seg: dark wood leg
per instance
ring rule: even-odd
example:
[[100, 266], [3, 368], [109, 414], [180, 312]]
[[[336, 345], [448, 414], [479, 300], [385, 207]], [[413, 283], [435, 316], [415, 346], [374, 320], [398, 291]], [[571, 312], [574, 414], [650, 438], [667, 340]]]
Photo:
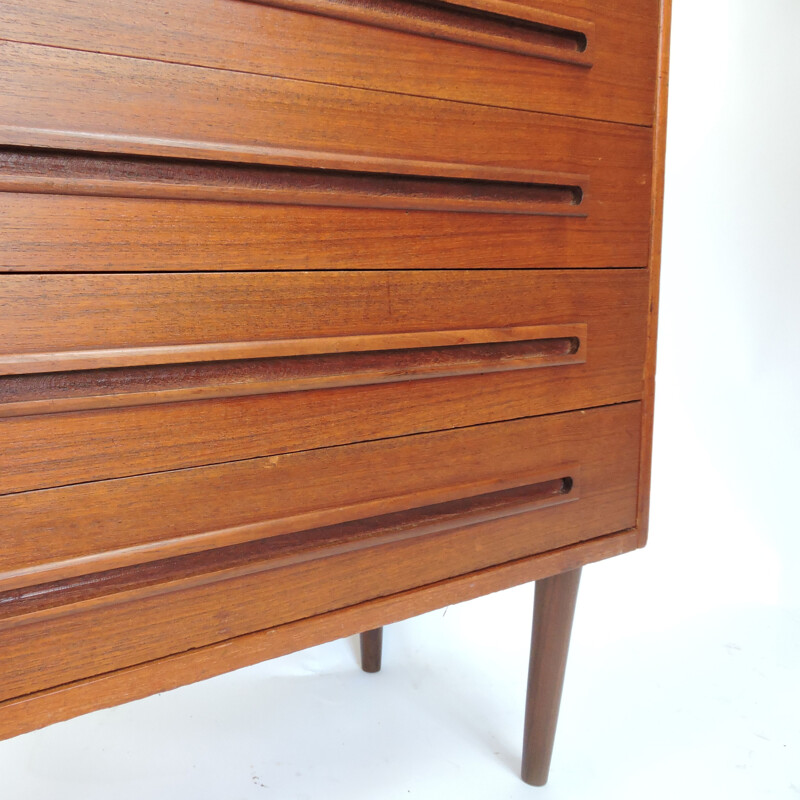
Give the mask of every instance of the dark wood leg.
[[376, 673], [380, 671], [381, 666], [383, 627], [374, 629], [360, 633], [361, 664], [363, 671], [370, 673]]
[[559, 710], [571, 631], [581, 570], [577, 569], [548, 578], [536, 581], [533, 626], [523, 741], [522, 780], [535, 786], [544, 786], [548, 777]]

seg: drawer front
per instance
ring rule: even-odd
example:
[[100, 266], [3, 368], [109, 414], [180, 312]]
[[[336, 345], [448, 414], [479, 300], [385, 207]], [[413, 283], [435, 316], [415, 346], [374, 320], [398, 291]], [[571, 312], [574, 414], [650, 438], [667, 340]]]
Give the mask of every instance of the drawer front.
[[[0, 270], [68, 271], [434, 268], [643, 267], [648, 258], [651, 143], [645, 128], [338, 87], [12, 43], [0, 44], [0, 62], [9, 78], [0, 89], [0, 160]], [[95, 157], [20, 149], [18, 145], [98, 150], [139, 155]], [[176, 156], [228, 161], [224, 164], [181, 160]]]
[[644, 270], [580, 271], [368, 272], [164, 275], [12, 275], [0, 279], [0, 373], [0, 425], [5, 446], [0, 450], [0, 492], [12, 492], [194, 466], [637, 399], [641, 398], [648, 279]]
[[[294, 620], [627, 528], [634, 525], [640, 424], [640, 404], [628, 404], [282, 457], [278, 459], [132, 479], [12, 498], [14, 519], [28, 570], [49, 568], [40, 554], [49, 547], [62, 564], [112, 552], [109, 548], [126, 546], [130, 557], [153, 541], [174, 545], [181, 538], [229, 547], [24, 589], [6, 590], [0, 597], [0, 684], [4, 699]], [[23, 565], [6, 563], [5, 583], [26, 582]], [[140, 515], [144, 527], [135, 528], [127, 519]], [[114, 511], [126, 510], [118, 529]], [[347, 486], [337, 485], [337, 476], [348, 475]], [[87, 559], [84, 569], [104, 563]]]
[[567, 3], [551, 0], [516, 3], [488, 0], [433, 5], [410, 0], [366, 2], [359, 0], [262, 0], [126, 0], [114, 4], [113, 11], [101, 0], [47, 0], [34, 4], [18, 0], [5, 0], [0, 9], [0, 29], [5, 39], [228, 70], [480, 103], [647, 125], [652, 123], [657, 44], [657, 3], [653, 0], [582, 0]]
[[[330, 269], [355, 270], [414, 269], [487, 269], [643, 267], [648, 260], [645, 214], [632, 201], [639, 192], [629, 165], [620, 170], [621, 182], [606, 204], [596, 204], [581, 218], [552, 213], [521, 215], [370, 208], [378, 196], [367, 197], [360, 208], [243, 202], [70, 194], [69, 177], [54, 192], [2, 191], [3, 178], [0, 174], [0, 272], [235, 271]], [[455, 192], [468, 191], [468, 187], [458, 185]]]
[[[7, 144], [73, 147], [101, 151], [378, 172], [468, 178], [464, 165], [579, 174], [607, 159], [614, 165], [626, 161], [615, 150], [618, 142], [637, 141], [642, 149], [637, 166], [642, 173], [648, 172], [650, 132], [639, 127], [320, 84], [115, 56], [8, 42], [0, 44], [0, 61], [7, 78], [0, 89], [1, 135]], [[489, 180], [491, 171], [476, 172], [473, 177]]]

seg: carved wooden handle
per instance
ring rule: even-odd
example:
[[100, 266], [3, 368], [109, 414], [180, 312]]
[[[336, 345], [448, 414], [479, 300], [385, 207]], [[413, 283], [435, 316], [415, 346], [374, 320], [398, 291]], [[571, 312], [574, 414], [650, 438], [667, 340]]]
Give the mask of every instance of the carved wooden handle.
[[532, 8], [503, 0], [463, 0], [456, 2], [405, 0], [252, 0], [261, 4], [314, 14], [403, 32], [568, 63], [583, 67], [592, 67], [594, 27], [592, 22]]
[[[578, 500], [579, 465], [571, 464], [551, 468], [548, 478], [541, 473], [485, 480], [459, 486], [442, 487], [333, 509], [324, 509], [255, 524], [54, 563], [0, 573], [0, 618], [0, 629], [23, 622], [69, 614], [81, 608], [101, 606], [173, 590], [261, 572], [395, 542], [461, 528]], [[386, 513], [370, 516], [377, 507]]]
[[337, 169], [289, 166], [213, 165], [188, 161], [27, 151], [0, 148], [0, 191], [168, 199], [416, 210], [529, 215], [588, 217], [589, 175], [468, 164], [402, 161], [365, 162], [362, 169]]
[[0, 417], [261, 394], [408, 381], [453, 376], [551, 367], [586, 362], [587, 326], [583, 323], [509, 328], [351, 336], [257, 342], [17, 355], [0, 358], [0, 372], [9, 373], [0, 379]]

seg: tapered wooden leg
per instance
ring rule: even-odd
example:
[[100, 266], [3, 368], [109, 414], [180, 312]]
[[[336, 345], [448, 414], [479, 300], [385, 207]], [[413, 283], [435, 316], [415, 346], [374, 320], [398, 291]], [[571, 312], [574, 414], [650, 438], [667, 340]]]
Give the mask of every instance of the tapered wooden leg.
[[550, 766], [578, 588], [581, 570], [577, 569], [548, 578], [536, 581], [533, 625], [523, 742], [522, 779], [529, 784], [540, 787], [546, 783]]
[[380, 671], [381, 666], [383, 627], [374, 629], [360, 633], [361, 664], [363, 671], [370, 673], [376, 673]]

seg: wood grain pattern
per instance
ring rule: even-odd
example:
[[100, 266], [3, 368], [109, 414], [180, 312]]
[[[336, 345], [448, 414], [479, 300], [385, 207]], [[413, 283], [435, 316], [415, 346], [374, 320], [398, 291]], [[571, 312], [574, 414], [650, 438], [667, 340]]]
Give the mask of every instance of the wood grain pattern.
[[[417, 332], [315, 336], [244, 341], [109, 348], [0, 355], [0, 374], [11, 375], [127, 367], [152, 364], [191, 364], [196, 366], [201, 362], [247, 361], [247, 368], [256, 369], [254, 359], [276, 359], [277, 371], [272, 377], [275, 382], [285, 381], [285, 390], [293, 390], [294, 372], [300, 380], [304, 374], [298, 365], [310, 363], [309, 375], [320, 373], [325, 381], [328, 361], [295, 361], [310, 356], [349, 355], [350, 373], [359, 371], [356, 353], [387, 360], [385, 370], [407, 366], [411, 374], [418, 368], [420, 376], [435, 376], [440, 367], [444, 373], [462, 374], [482, 370], [473, 368], [478, 362], [491, 372], [492, 344], [512, 348], [497, 352], [508, 354], [512, 368], [529, 359], [542, 359], [549, 365], [585, 362], [587, 327], [585, 323], [570, 324], [451, 330], [421, 330]], [[263, 278], [249, 284], [254, 292], [272, 289], [273, 280]], [[143, 386], [156, 382], [153, 372], [139, 382], [134, 378], [134, 385]], [[331, 362], [330, 370], [335, 373], [335, 364], [347, 376], [347, 369], [341, 360]], [[218, 380], [224, 380], [223, 364], [212, 365]], [[177, 280], [175, 302], [180, 300], [183, 281]], [[356, 384], [372, 381], [368, 372]], [[133, 298], [130, 309], [136, 314], [137, 301]], [[141, 288], [146, 293], [151, 287], [145, 283]], [[373, 368], [379, 373], [380, 361]], [[38, 298], [30, 297], [34, 307]], [[298, 291], [305, 290], [295, 281]], [[378, 373], [375, 382], [382, 382]]]
[[[62, 412], [100, 408], [117, 408], [162, 403], [399, 382], [464, 375], [493, 373], [585, 363], [587, 356], [586, 325], [513, 328], [521, 340], [438, 346], [422, 346], [359, 352], [305, 355], [146, 367], [122, 367], [0, 376], [0, 417]], [[77, 359], [88, 360], [88, 354], [60, 354], [58, 366], [73, 365]], [[20, 361], [6, 369], [41, 368], [41, 362]], [[203, 348], [170, 348], [166, 355], [173, 357]], [[556, 338], [540, 335], [543, 331], [575, 334]], [[110, 357], [107, 351], [99, 351], [98, 360]], [[355, 339], [355, 345], [363, 345], [367, 336]], [[217, 354], [210, 346], [203, 355]], [[494, 332], [484, 330], [485, 338], [490, 339]], [[341, 345], [341, 339], [332, 338], [335, 345]]]
[[[648, 192], [650, 157], [648, 132], [636, 126], [587, 121], [542, 114], [354, 89], [152, 61], [7, 42], [0, 43], [0, 62], [9, 79], [0, 88], [0, 140], [10, 145], [57, 147], [155, 156], [182, 157], [354, 171], [470, 178], [459, 165], [588, 174], [592, 180], [602, 161], [606, 169], [630, 177], [626, 191]], [[48, 90], [58, 75], [59, 97]], [[446, 176], [441, 165], [449, 162], [457, 166]], [[86, 97], [91, 97], [90, 113], [86, 113]], [[594, 190], [603, 193], [602, 182]]]
[[656, 101], [656, 124], [653, 134], [653, 146], [652, 215], [649, 264], [650, 284], [647, 349], [644, 372], [645, 382], [640, 480], [640, 494], [638, 514], [639, 546], [646, 545], [649, 526], [649, 512], [655, 391], [658, 314], [661, 262], [664, 187], [669, 79], [669, 64], [672, 0], [662, 0], [660, 25], [661, 35], [659, 51], [659, 74]]
[[[405, 510], [361, 518], [342, 523], [270, 536], [277, 526], [266, 525], [264, 532], [267, 537], [219, 547], [219, 537], [207, 536], [206, 550], [92, 572], [99, 562], [89, 559], [84, 562], [84, 574], [16, 587], [0, 593], [0, 618], [26, 623], [57, 619], [75, 612], [106, 608], [121, 601], [126, 603], [158, 594], [211, 584], [375, 547], [471, 526], [578, 500], [580, 491], [578, 475], [542, 480], [539, 474], [517, 476], [514, 481], [483, 482], [451, 489], [449, 493], [463, 495], [457, 499], [438, 503], [437, 490], [419, 493], [413, 498], [398, 498], [397, 503], [415, 506]], [[337, 516], [324, 512], [302, 515], [304, 524]], [[356, 513], [368, 513], [380, 503], [363, 503]], [[571, 469], [552, 470], [547, 474], [561, 474]], [[351, 509], [343, 509], [340, 517], [355, 513]], [[512, 488], [498, 489], [505, 483], [512, 483]], [[448, 491], [441, 490], [438, 496], [448, 496]]]
[[[241, 275], [181, 275], [181, 297], [194, 300], [180, 315], [173, 276], [8, 276], [2, 286], [23, 280], [26, 288], [4, 305], [12, 312], [0, 320], [8, 323], [6, 343], [39, 347], [46, 343], [98, 344], [96, 337], [119, 336], [109, 343], [145, 344], [134, 338], [247, 333], [247, 327], [279, 337], [283, 332], [332, 334], [373, 325], [378, 330], [421, 329], [444, 318], [452, 325], [517, 321], [538, 324], [559, 324], [569, 320], [584, 319], [590, 344], [585, 364], [416, 381], [411, 392], [398, 383], [0, 419], [4, 445], [0, 452], [0, 492], [4, 493], [227, 461], [638, 399], [641, 395], [647, 285], [645, 271], [489, 272], [453, 273], [428, 272], [389, 274], [316, 273], [261, 276]], [[148, 308], [136, 301], [143, 285], [149, 286]], [[14, 313], [26, 318], [25, 307], [35, 323], [14, 325]], [[253, 277], [270, 288], [266, 296], [254, 291]], [[81, 314], [81, 295], [94, 315]]]
[[96, 675], [0, 703], [0, 738], [7, 738], [85, 713], [131, 701], [319, 644], [404, 619], [442, 607], [628, 552], [636, 548], [636, 531], [628, 531], [598, 538], [539, 555], [520, 559], [435, 583], [424, 587], [381, 597], [330, 612], [226, 640], [131, 667]]
[[382, 0], [370, 3], [365, 0], [251, 0], [263, 4], [409, 33], [583, 66], [591, 68], [594, 45], [594, 25], [589, 21], [541, 11], [502, 0], [470, 0], [466, 2], [446, 2], [439, 0], [420, 2], [413, 0]]
[[581, 571], [579, 568], [536, 581], [533, 623], [524, 730], [521, 774], [524, 781], [530, 785], [543, 786], [547, 782], [552, 755]]
[[597, 178], [592, 184], [594, 206], [589, 217], [478, 214], [239, 203], [0, 192], [0, 272], [48, 272], [278, 270], [491, 269], [644, 267], [648, 257], [647, 222], [635, 207], [636, 192], [626, 177], [609, 170], [604, 174], [615, 181], [613, 198], [598, 196]]
[[[0, 111], [5, 110], [0, 140], [15, 144], [88, 148], [165, 156], [262, 161], [274, 165], [481, 180], [487, 170], [509, 182], [529, 180], [530, 172], [590, 177], [589, 200], [559, 208], [589, 213], [589, 219], [546, 216], [530, 220], [518, 214], [474, 214], [465, 222], [457, 213], [371, 209], [367, 213], [347, 208], [306, 207], [148, 199], [0, 193], [0, 268], [7, 270], [58, 271], [189, 269], [413, 268], [511, 266], [644, 266], [647, 260], [648, 210], [651, 152], [646, 129], [309, 84], [131, 59], [10, 44], [0, 45], [0, 59], [17, 78], [0, 97]], [[56, 74], [63, 94], [73, 91], [82, 99], [61, 108], [47, 90]], [[81, 112], [86, 95], [95, 98], [92, 115]], [[98, 88], [97, 70], [114, 74]], [[177, 115], [171, 98], [177, 95], [186, 99]], [[142, 99], [135, 93], [142, 84], [153, 88]], [[154, 135], [141, 139], [143, 127]]]
[[411, 94], [647, 125], [652, 124], [653, 88], [656, 71], [657, 21], [656, 0], [542, 0], [514, 3], [514, 15], [563, 20], [565, 15], [581, 20], [590, 38], [587, 49], [593, 61], [592, 69], [546, 59], [509, 53], [279, 8], [231, 0], [123, 0], [110, 6], [102, 0], [40, 0], [36, 5], [20, 0], [6, 0], [0, 7], [0, 29], [4, 38], [174, 62]]
[[412, 165], [405, 167], [409, 172], [380, 174], [306, 168], [267, 167], [254, 165], [226, 165], [170, 159], [124, 158], [117, 156], [90, 156], [13, 148], [0, 149], [0, 191], [159, 199], [204, 200], [320, 206], [556, 216], [586, 217], [589, 213], [589, 176], [447, 163], [428, 165], [429, 176], [414, 176]]
[[316, 559], [272, 569], [267, 582], [258, 571], [216, 582], [201, 579], [169, 589], [169, 583], [152, 587], [150, 596], [117, 594], [112, 605], [95, 599], [48, 613], [39, 622], [34, 612], [29, 619], [10, 617], [0, 622], [4, 644], [0, 657], [3, 699], [184, 650], [432, 582], [630, 527], [635, 518], [640, 419], [638, 403], [552, 417], [552, 425], [574, 426], [572, 437], [581, 450], [581, 497], [578, 501], [550, 506], [498, 520]]
[[[563, 477], [578, 483], [580, 451], [550, 431], [557, 430], [550, 416], [534, 420], [389, 439], [373, 442], [108, 481], [97, 481], [56, 489], [0, 496], [0, 511], [6, 531], [0, 550], [0, 587], [8, 588], [42, 582], [334, 524]], [[520, 440], [538, 443], [536, 447], [517, 448]], [[580, 496], [575, 485], [570, 497]]]
[[481, 272], [459, 273], [440, 271], [407, 273], [399, 272], [313, 272], [266, 274], [19, 275], [7, 276], [0, 285], [0, 367], [4, 372], [67, 369], [255, 357], [274, 357], [526, 340], [532, 327], [584, 324], [600, 308], [621, 300], [636, 305], [644, 284], [644, 273], [591, 272], [587, 278], [573, 272]]

